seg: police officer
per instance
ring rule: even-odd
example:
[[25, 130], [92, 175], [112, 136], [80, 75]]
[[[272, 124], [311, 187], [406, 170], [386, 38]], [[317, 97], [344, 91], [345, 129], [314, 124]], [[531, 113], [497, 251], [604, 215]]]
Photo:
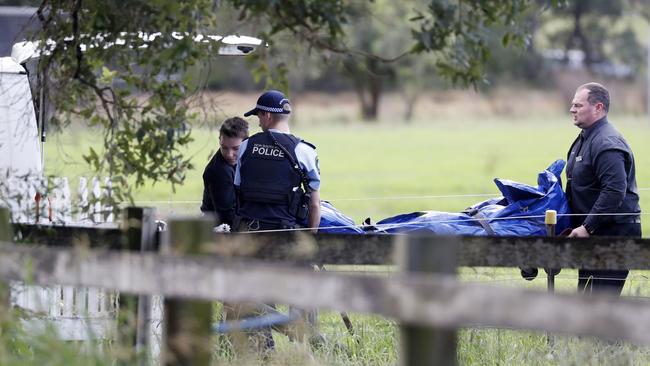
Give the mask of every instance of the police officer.
[[289, 126], [289, 118], [291, 111], [290, 102], [282, 92], [270, 89], [259, 97], [255, 107], [243, 115], [246, 116], [257, 115], [262, 132], [254, 135], [242, 143], [237, 161], [234, 183], [238, 190], [238, 215], [241, 219], [240, 229], [248, 231], [296, 228], [303, 221], [316, 232], [320, 221], [320, 174], [315, 146], [291, 134]]
[[[570, 109], [575, 125], [582, 130], [572, 145], [568, 153], [566, 193], [572, 213], [582, 215], [572, 216], [572, 230], [568, 237], [615, 236], [641, 237], [639, 196], [635, 176], [635, 166], [633, 153], [629, 145], [623, 137], [607, 119], [610, 102], [610, 96], [606, 88], [597, 83], [587, 83], [577, 88]], [[627, 270], [616, 271], [579, 269], [578, 291], [606, 291], [620, 295], [622, 289], [628, 274]]]
[[216, 213], [218, 220], [217, 224], [225, 223], [232, 226], [235, 213], [236, 198], [234, 184], [235, 167], [240, 146], [243, 140], [248, 137], [248, 124], [244, 119], [237, 117], [233, 117], [225, 120], [220, 127], [219, 138], [219, 149], [210, 160], [203, 173], [203, 179], [204, 187], [202, 203], [200, 208], [202, 212], [209, 212]]
[[[315, 233], [320, 223], [320, 174], [315, 146], [291, 134], [289, 126], [289, 118], [291, 111], [290, 102], [282, 92], [270, 89], [259, 97], [255, 107], [243, 115], [246, 116], [257, 115], [262, 131], [243, 141], [240, 147], [234, 179], [234, 184], [238, 193], [237, 215], [235, 229], [241, 231], [252, 231], [296, 228], [305, 222]], [[275, 347], [270, 328], [266, 328], [248, 336], [266, 353]], [[251, 310], [242, 310], [241, 305], [232, 305], [228, 311], [239, 317]], [[309, 318], [311, 315], [302, 310], [292, 309], [303, 317]], [[263, 306], [257, 305], [255, 313], [264, 313]]]

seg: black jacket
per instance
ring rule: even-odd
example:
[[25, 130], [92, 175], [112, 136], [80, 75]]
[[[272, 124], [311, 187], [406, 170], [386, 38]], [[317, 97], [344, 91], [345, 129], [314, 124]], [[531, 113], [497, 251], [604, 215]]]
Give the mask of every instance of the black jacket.
[[587, 215], [572, 216], [572, 223], [574, 227], [585, 225], [593, 234], [606, 235], [614, 235], [616, 230], [611, 230], [618, 224], [627, 224], [640, 223], [640, 215], [605, 215], [613, 213], [640, 213], [639, 198], [635, 175], [635, 167], [634, 158], [631, 148], [621, 134], [604, 117], [589, 128], [582, 131], [570, 148], [567, 159], [567, 198], [573, 214], [591, 214]]
[[236, 202], [235, 189], [233, 184], [235, 171], [235, 167], [228, 164], [224, 159], [220, 151], [217, 151], [207, 165], [204, 171], [203, 176], [204, 187], [202, 204], [200, 208], [202, 212], [212, 212], [218, 214], [218, 223], [225, 223], [231, 225], [235, 214], [235, 206]]

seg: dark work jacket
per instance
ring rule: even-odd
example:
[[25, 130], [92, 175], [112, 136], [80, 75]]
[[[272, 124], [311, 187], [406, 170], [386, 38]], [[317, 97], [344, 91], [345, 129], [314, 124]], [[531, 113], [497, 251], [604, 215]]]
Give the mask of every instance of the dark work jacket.
[[617, 228], [621, 224], [640, 224], [640, 215], [592, 215], [601, 213], [605, 214], [614, 213], [640, 213], [639, 198], [635, 175], [635, 167], [634, 158], [631, 148], [621, 134], [604, 117], [589, 128], [582, 131], [570, 148], [567, 159], [567, 184], [566, 193], [572, 213], [577, 214], [593, 214], [572, 216], [572, 224], [574, 228], [584, 224], [592, 229], [594, 235], [618, 235]]
[[218, 223], [225, 223], [232, 226], [232, 222], [235, 214], [235, 209], [236, 199], [234, 186], [233, 184], [235, 171], [235, 167], [228, 164], [223, 157], [219, 149], [213, 156], [205, 168], [203, 175], [204, 188], [202, 204], [200, 208], [202, 212], [212, 212], [218, 214]]
[[[247, 220], [258, 220], [265, 223], [292, 226], [296, 223], [296, 212], [299, 204], [301, 179], [300, 175], [294, 168], [282, 149], [276, 145], [268, 131], [253, 135], [248, 140], [246, 148], [240, 159], [240, 178], [238, 208], [238, 215]], [[297, 145], [301, 140], [293, 135], [281, 133], [273, 133], [273, 137], [290, 153], [293, 161], [298, 162], [294, 151]]]

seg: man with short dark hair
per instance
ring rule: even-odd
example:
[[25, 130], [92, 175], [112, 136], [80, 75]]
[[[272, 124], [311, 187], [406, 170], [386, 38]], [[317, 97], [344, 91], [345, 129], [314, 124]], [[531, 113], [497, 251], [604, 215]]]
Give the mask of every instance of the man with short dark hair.
[[239, 117], [233, 117], [225, 120], [220, 127], [219, 142], [219, 149], [210, 160], [205, 169], [203, 175], [204, 188], [202, 204], [200, 208], [202, 212], [211, 212], [217, 214], [218, 224], [227, 224], [231, 226], [235, 215], [236, 197], [233, 183], [238, 152], [243, 140], [248, 137], [248, 123], [243, 119]]
[[244, 116], [256, 115], [263, 131], [250, 137], [242, 143], [239, 153], [234, 180], [234, 184], [238, 189], [238, 215], [241, 219], [240, 229], [245, 231], [287, 229], [296, 228], [300, 222], [306, 221], [309, 227], [316, 231], [320, 222], [320, 200], [319, 196], [320, 174], [315, 146], [291, 134], [289, 126], [291, 107], [289, 100], [279, 90], [269, 90], [261, 95], [253, 109], [244, 114]]
[[[635, 166], [633, 153], [629, 145], [623, 137], [607, 119], [610, 103], [610, 95], [606, 88], [597, 83], [587, 83], [577, 88], [570, 110], [575, 125], [582, 130], [572, 145], [568, 153], [566, 173], [567, 177], [566, 192], [572, 214], [580, 214], [571, 217], [573, 230], [568, 237], [616, 236], [641, 237], [639, 196], [635, 176]], [[580, 269], [578, 287], [580, 291], [604, 291], [620, 295], [628, 274], [627, 270], [616, 271]]]

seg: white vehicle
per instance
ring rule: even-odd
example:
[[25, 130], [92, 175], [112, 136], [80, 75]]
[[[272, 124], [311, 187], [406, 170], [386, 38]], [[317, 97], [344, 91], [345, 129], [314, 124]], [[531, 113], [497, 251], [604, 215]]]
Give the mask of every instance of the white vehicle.
[[41, 155], [38, 140], [38, 128], [31, 90], [27, 73], [24, 67], [10, 57], [1, 57], [0, 62], [0, 175], [3, 179], [10, 176], [41, 175], [42, 171]]

